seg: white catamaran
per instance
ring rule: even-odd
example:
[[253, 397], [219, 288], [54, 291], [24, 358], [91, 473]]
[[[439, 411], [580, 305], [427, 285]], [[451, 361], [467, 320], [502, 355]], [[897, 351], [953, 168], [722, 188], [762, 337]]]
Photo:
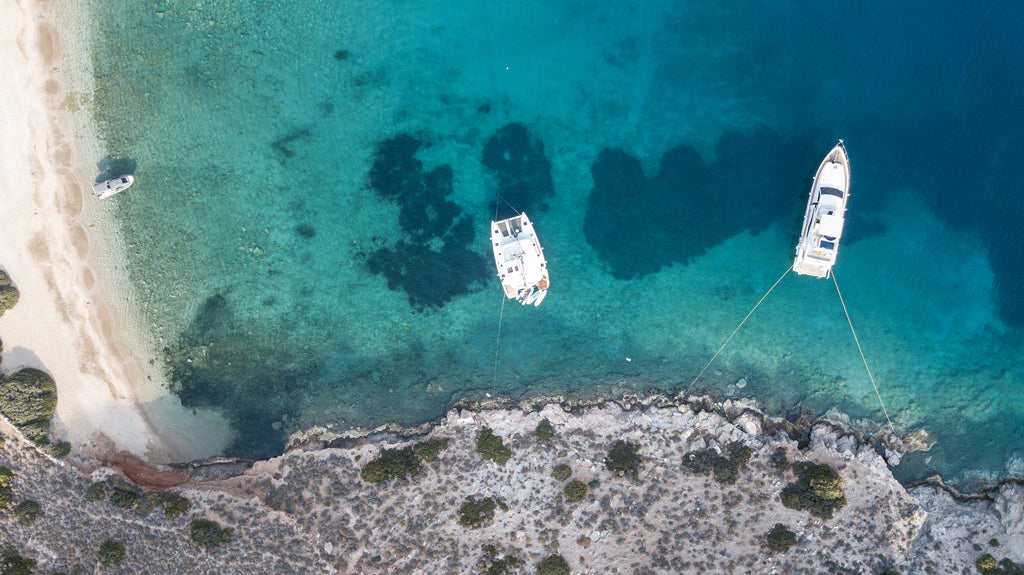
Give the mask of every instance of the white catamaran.
[[549, 278], [544, 255], [533, 225], [524, 212], [514, 217], [503, 220], [491, 222], [491, 241], [497, 271], [507, 298], [518, 300], [523, 305], [532, 304], [538, 307], [546, 295], [549, 284]]
[[850, 182], [850, 162], [843, 141], [839, 140], [838, 144], [829, 152], [817, 170], [810, 193], [799, 242], [797, 246], [793, 269], [798, 274], [825, 278], [829, 277], [832, 267], [835, 263], [844, 224], [844, 217], [849, 194]]

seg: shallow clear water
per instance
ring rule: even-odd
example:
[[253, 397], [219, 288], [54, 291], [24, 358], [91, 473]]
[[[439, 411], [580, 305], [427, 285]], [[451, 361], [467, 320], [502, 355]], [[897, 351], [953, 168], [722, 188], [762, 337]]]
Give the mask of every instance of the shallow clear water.
[[[748, 395], [787, 415], [817, 415], [831, 408], [885, 422], [831, 281], [786, 276], [695, 386], [693, 378], [758, 299], [790, 265], [812, 171], [838, 137], [846, 140], [854, 172], [846, 233], [835, 271], [872, 371], [894, 422], [908, 429], [924, 428], [938, 440], [932, 451], [909, 458], [896, 472], [909, 481], [937, 470], [964, 487], [1003, 474], [1009, 462], [1023, 460], [1024, 400], [1021, 395], [1024, 260], [1014, 246], [1022, 207], [1022, 78], [1011, 65], [1024, 51], [1017, 4], [994, 2], [982, 12], [954, 3], [821, 5], [775, 1], [733, 9], [716, 2], [498, 2], [152, 2], [141, 6], [94, 2], [95, 112], [114, 171], [133, 170], [136, 186], [110, 203], [127, 243], [131, 279], [184, 404], [222, 408], [239, 433], [231, 453], [252, 456], [274, 453], [289, 432], [320, 423], [342, 429], [394, 422], [411, 426], [436, 417], [458, 398], [547, 394], [585, 397], [648, 390], [710, 392], [720, 397]], [[527, 211], [536, 224], [551, 268], [552, 290], [539, 309], [505, 301], [488, 263], [487, 222], [513, 208]]]

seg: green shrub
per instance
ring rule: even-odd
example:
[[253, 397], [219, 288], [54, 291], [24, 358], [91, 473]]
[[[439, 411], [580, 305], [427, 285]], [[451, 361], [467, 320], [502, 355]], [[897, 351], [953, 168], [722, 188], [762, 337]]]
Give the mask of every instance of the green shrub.
[[989, 545], [992, 547], [998, 547], [1000, 546], [1000, 542], [996, 538], [992, 538], [991, 540], [990, 538]]
[[123, 545], [113, 540], [105, 540], [100, 546], [98, 552], [98, 559], [101, 565], [108, 567], [118, 565], [123, 561], [125, 554], [125, 549]]
[[483, 546], [485, 554], [479, 563], [478, 568], [487, 575], [506, 575], [511, 570], [515, 570], [521, 564], [521, 560], [514, 556], [500, 552], [496, 546], [488, 544]]
[[0, 510], [6, 509], [10, 504], [13, 499], [13, 490], [12, 486], [13, 472], [7, 467], [0, 465]]
[[99, 501], [107, 498], [107, 490], [108, 484], [104, 481], [99, 481], [91, 484], [84, 495], [87, 502]]
[[137, 514], [144, 517], [149, 515], [160, 503], [160, 493], [147, 493], [140, 496], [134, 508]]
[[178, 517], [190, 509], [190, 501], [186, 498], [175, 493], [165, 493], [160, 494], [159, 504], [161, 505], [164, 511], [165, 517], [170, 518]]
[[543, 560], [537, 567], [536, 571], [537, 575], [568, 575], [570, 571], [569, 565], [563, 557], [553, 553]]
[[995, 573], [999, 566], [997, 560], [992, 555], [985, 553], [976, 560], [976, 567], [981, 574]]
[[413, 446], [413, 451], [427, 463], [431, 463], [439, 457], [440, 453], [448, 448], [449, 443], [449, 439], [446, 438], [442, 439], [435, 439], [418, 443]]
[[511, 449], [507, 448], [500, 437], [494, 435], [491, 429], [485, 427], [479, 433], [476, 440], [476, 450], [484, 459], [488, 459], [493, 461], [501, 467], [511, 458], [512, 453]]
[[778, 471], [783, 472], [789, 470], [790, 466], [787, 456], [787, 452], [786, 448], [781, 446], [776, 448], [770, 457], [770, 462]]
[[572, 475], [572, 471], [571, 467], [567, 464], [560, 464], [553, 467], [552, 474], [555, 479], [560, 482], [567, 480]]
[[562, 491], [567, 502], [578, 502], [583, 500], [586, 498], [588, 491], [588, 485], [578, 480], [575, 480], [566, 485]]
[[57, 458], [62, 458], [68, 455], [71, 450], [71, 444], [66, 441], [60, 441], [60, 442], [44, 446], [43, 451]]
[[495, 498], [490, 497], [484, 498], [478, 501], [472, 496], [467, 496], [465, 501], [459, 509], [459, 521], [461, 525], [470, 529], [476, 529], [493, 519], [495, 509], [500, 508], [504, 511], [508, 511], [508, 506], [503, 502]]
[[361, 471], [361, 478], [368, 483], [379, 483], [395, 477], [404, 479], [408, 476], [413, 476], [420, 471], [421, 467], [419, 458], [411, 446], [399, 449], [383, 449], [379, 458], [364, 465]]
[[541, 441], [550, 441], [555, 436], [555, 430], [553, 426], [547, 418], [544, 418], [537, 426], [534, 433], [536, 438]]
[[201, 547], [214, 547], [231, 541], [234, 529], [230, 528], [221, 528], [219, 524], [213, 521], [205, 519], [197, 519], [190, 522], [190, 538], [192, 542]]
[[127, 509], [134, 508], [139, 502], [142, 497], [142, 489], [117, 477], [108, 479], [108, 485], [112, 488], [109, 497], [109, 501], [116, 506]]
[[618, 473], [624, 475], [628, 474], [635, 480], [637, 480], [641, 458], [638, 453], [639, 448], [638, 444], [622, 440], [618, 440], [613, 443], [605, 459], [606, 468], [613, 473]]
[[827, 465], [802, 462], [793, 464], [793, 470], [797, 477], [797, 482], [788, 485], [782, 490], [781, 497], [783, 505], [789, 508], [809, 511], [811, 515], [825, 519], [832, 519], [834, 509], [839, 509], [847, 504], [844, 496], [842, 479], [834, 469]]
[[770, 550], [777, 553], [786, 553], [792, 546], [796, 544], [796, 534], [782, 524], [778, 522], [767, 535], [766, 540], [766, 547]]
[[752, 453], [751, 449], [740, 442], [733, 442], [726, 447], [727, 457], [720, 455], [713, 449], [705, 449], [685, 455], [682, 462], [684, 468], [698, 474], [704, 474], [711, 473], [719, 483], [730, 485], [735, 483], [738, 478], [739, 470], [744, 469]]
[[12, 509], [12, 512], [19, 521], [24, 524], [31, 524], [37, 519], [40, 513], [40, 505], [38, 502], [31, 500], [26, 500], [21, 502]]
[[37, 566], [37, 562], [33, 559], [21, 557], [14, 548], [8, 547], [0, 555], [0, 574], [5, 575], [31, 575]]
[[56, 404], [56, 389], [53, 379], [43, 371], [32, 368], [24, 368], [4, 380], [0, 380], [0, 411], [31, 441], [43, 445], [49, 442], [48, 436], [50, 423]]
[[979, 572], [983, 575], [1024, 575], [1024, 566], [1016, 563], [1007, 558], [997, 561], [992, 555], [985, 553], [976, 560], [976, 566]]
[[17, 303], [19, 299], [19, 292], [13, 284], [5, 271], [0, 270], [0, 317], [8, 310], [14, 307]]

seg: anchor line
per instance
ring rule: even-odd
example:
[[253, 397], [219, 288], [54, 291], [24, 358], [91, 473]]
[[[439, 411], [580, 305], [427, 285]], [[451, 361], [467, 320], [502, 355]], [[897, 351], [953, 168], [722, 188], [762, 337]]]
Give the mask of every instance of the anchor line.
[[890, 418], [868, 364], [850, 317], [843, 297], [840, 290], [833, 269], [832, 274], [832, 278], [854, 339], [870, 380], [888, 424], [891, 432], [896, 436], [896, 432]]
[[502, 323], [504, 306], [507, 299], [504, 293], [504, 289], [502, 289], [502, 300], [501, 311], [499, 315], [499, 319], [496, 338], [495, 348], [494, 369], [492, 383], [492, 387], [496, 386], [497, 373], [499, 361], [499, 350], [501, 327]]
[[757, 302], [740, 323], [733, 331], [722, 345], [709, 361], [693, 380], [690, 385], [695, 384], [724, 349], [739, 330], [759, 306], [792, 269], [791, 265]]

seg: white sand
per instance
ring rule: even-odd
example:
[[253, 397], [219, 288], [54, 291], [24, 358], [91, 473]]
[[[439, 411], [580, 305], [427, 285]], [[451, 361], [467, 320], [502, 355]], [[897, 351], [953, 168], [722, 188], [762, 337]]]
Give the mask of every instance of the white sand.
[[70, 441], [76, 449], [95, 447], [126, 450], [153, 463], [190, 460], [218, 454], [230, 438], [225, 420], [211, 413], [190, 414], [160, 384], [159, 369], [150, 366], [146, 351], [144, 331], [124, 328], [132, 323], [101, 297], [102, 280], [94, 263], [117, 261], [117, 254], [99, 254], [81, 217], [85, 201], [96, 201], [88, 194], [92, 180], [76, 175], [77, 157], [71, 112], [64, 107], [65, 93], [60, 67], [66, 64], [58, 32], [49, 18], [50, 5], [40, 0], [5, 0], [0, 3], [0, 74], [5, 79], [0, 106], [0, 269], [6, 270], [22, 294], [19, 303], [0, 318], [0, 338], [4, 343], [3, 368], [7, 374], [23, 367], [35, 367], [51, 373], [57, 384], [58, 402], [53, 429], [54, 436]]

